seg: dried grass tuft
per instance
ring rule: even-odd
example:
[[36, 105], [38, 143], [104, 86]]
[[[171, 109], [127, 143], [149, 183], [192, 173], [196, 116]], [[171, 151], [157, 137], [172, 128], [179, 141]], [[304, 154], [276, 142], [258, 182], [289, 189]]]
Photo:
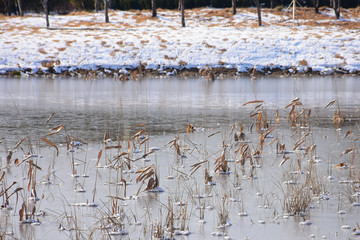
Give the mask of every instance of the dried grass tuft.
[[305, 60], [301, 60], [303, 61], [299, 61], [299, 65], [302, 66], [308, 66], [308, 62]]
[[47, 54], [47, 53], [44, 49], [40, 48], [39, 51], [41, 54]]
[[72, 44], [73, 43], [77, 41], [75, 40], [70, 40], [72, 41], [69, 40], [67, 41], [66, 42], [66, 46], [70, 47]]
[[344, 59], [344, 57], [339, 54], [335, 54], [334, 57], [340, 59]]
[[141, 14], [134, 15], [133, 18], [133, 20], [134, 18], [137, 24], [147, 22], [145, 21], [152, 20], [156, 20], [156, 18], [152, 18], [152, 16], [150, 15], [146, 15], [139, 13]]

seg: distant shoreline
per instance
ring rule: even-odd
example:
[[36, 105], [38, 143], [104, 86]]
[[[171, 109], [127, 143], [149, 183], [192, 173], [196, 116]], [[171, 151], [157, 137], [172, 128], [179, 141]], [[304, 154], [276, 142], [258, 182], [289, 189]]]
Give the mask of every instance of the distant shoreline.
[[327, 72], [315, 71], [310, 67], [304, 70], [300, 71], [295, 67], [281, 68], [272, 68], [268, 67], [261, 69], [257, 69], [249, 68], [248, 71], [240, 71], [236, 68], [217, 67], [213, 67], [206, 66], [202, 68], [170, 67], [164, 67], [161, 69], [148, 69], [143, 66], [128, 68], [123, 67], [119, 68], [114, 67], [108, 68], [100, 66], [94, 69], [83, 68], [79, 67], [62, 67], [61, 70], [55, 70], [55, 68], [41, 69], [37, 69], [35, 70], [30, 68], [16, 69], [0, 70], [0, 76], [15, 77], [38, 76], [66, 76], [70, 77], [75, 76], [89, 78], [96, 78], [104, 76], [117, 78], [121, 80], [129, 80], [142, 77], [157, 76], [163, 76], [170, 77], [174, 76], [179, 77], [194, 77], [199, 76], [207, 78], [208, 80], [212, 80], [224, 77], [238, 76], [271, 75], [279, 76], [282, 75], [288, 76], [295, 75], [311, 76], [340, 75], [360, 76], [360, 70], [351, 72], [341, 68], [332, 68]]
[[256, 9], [250, 8], [239, 9], [235, 16], [227, 9], [217, 9], [205, 8], [186, 10], [186, 27], [181, 27], [179, 11], [159, 10], [157, 18], [152, 18], [150, 11], [110, 11], [110, 23], [104, 23], [103, 14], [92, 12], [80, 12], [67, 15], [50, 15], [50, 28], [45, 28], [44, 16], [40, 14], [28, 14], [24, 17], [10, 17], [0, 16], [0, 47], [0, 76], [35, 76], [48, 75], [93, 77], [110, 76], [124, 80], [141, 76], [203, 76], [212, 80], [223, 76], [252, 75], [360, 75], [360, 16], [357, 9], [348, 9], [343, 12], [340, 19], [335, 18], [333, 10], [328, 8], [321, 8], [317, 15], [310, 8], [298, 8], [297, 19], [286, 9], [263, 9], [263, 26], [258, 26]]

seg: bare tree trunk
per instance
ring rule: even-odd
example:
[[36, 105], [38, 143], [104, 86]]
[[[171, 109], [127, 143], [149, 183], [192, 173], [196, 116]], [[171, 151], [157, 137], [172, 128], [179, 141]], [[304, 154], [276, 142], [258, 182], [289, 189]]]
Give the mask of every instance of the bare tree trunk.
[[151, 2], [152, 6], [152, 17], [157, 17], [157, 11], [156, 4], [156, 0], [152, 0]]
[[95, 0], [95, 5], [94, 3], [95, 7], [95, 11], [98, 12], [99, 10], [99, 0]]
[[21, 4], [21, 0], [17, 0], [17, 3], [20, 17], [21, 16], [23, 16], [22, 5]]
[[273, 9], [275, 8], [275, 0], [271, 0], [270, 3], [270, 8]]
[[258, 25], [261, 26], [262, 26], [261, 15], [261, 10], [259, 0], [254, 0], [255, 4], [257, 8], [258, 18]]
[[333, 0], [333, 6], [335, 13], [337, 19], [340, 19], [340, 4], [341, 6], [340, 0]]
[[332, 8], [333, 8], [333, 0], [330, 0], [329, 3], [329, 7]]
[[48, 4], [48, 0], [44, 0], [46, 1], [45, 13], [46, 11], [46, 24], [47, 28], [50, 27], [49, 18], [49, 11]]
[[10, 0], [3, 0], [5, 6], [5, 10], [8, 16], [11, 16], [11, 5]]
[[293, 20], [295, 20], [296, 16], [296, 0], [293, 0], [292, 5], [293, 9], [292, 12], [293, 16]]
[[105, 22], [108, 23], [109, 23], [109, 19], [108, 10], [109, 0], [104, 0], [104, 4], [105, 14]]
[[232, 5], [233, 15], [236, 15], [236, 0], [232, 0]]
[[182, 27], [185, 27], [185, 0], [180, 0], [181, 2], [181, 17]]
[[312, 0], [314, 6], [315, 12], [315, 13], [319, 13], [319, 0]]
[[42, 4], [44, 8], [46, 19], [46, 26], [48, 29], [50, 25], [49, 22], [49, 11], [48, 4], [48, 0], [42, 0]]

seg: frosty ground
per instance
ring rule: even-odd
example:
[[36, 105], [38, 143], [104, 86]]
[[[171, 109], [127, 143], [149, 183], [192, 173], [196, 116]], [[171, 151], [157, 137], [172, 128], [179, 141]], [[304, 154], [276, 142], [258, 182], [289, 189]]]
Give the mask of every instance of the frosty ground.
[[338, 21], [330, 8], [322, 8], [319, 14], [315, 14], [313, 9], [303, 8], [297, 10], [296, 20], [292, 20], [292, 13], [285, 9], [262, 9], [263, 26], [258, 27], [256, 8], [238, 9], [237, 15], [232, 15], [230, 9], [221, 9], [204, 8], [200, 9], [186, 10], [186, 28], [181, 27], [180, 11], [158, 9], [158, 18], [152, 18], [150, 11], [110, 11], [110, 23], [104, 23], [104, 13], [75, 12], [67, 15], [50, 15], [50, 28], [46, 28], [44, 14], [27, 13], [24, 18], [15, 16], [10, 17], [0, 16], [0, 74], [13, 75], [86, 73], [91, 72], [119, 75], [138, 68], [151, 72], [171, 75], [186, 70], [197, 71], [203, 68], [241, 73], [258, 72], [269, 74], [274, 72], [289, 73], [317, 73], [322, 74], [345, 73], [360, 74], [360, 9], [342, 9], [342, 17]]

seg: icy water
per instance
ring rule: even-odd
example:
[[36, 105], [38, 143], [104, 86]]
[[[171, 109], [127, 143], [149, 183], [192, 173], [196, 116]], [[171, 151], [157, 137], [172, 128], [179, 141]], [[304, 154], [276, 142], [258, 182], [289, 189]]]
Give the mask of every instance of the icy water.
[[[172, 231], [176, 239], [358, 239], [352, 229], [358, 229], [360, 202], [359, 142], [360, 90], [359, 78], [353, 77], [273, 78], [255, 78], [219, 79], [213, 82], [202, 79], [157, 78], [123, 82], [112, 79], [85, 80], [76, 78], [32, 78], [26, 79], [0, 78], [0, 133], [1, 183], [1, 192], [0, 233], [8, 238], [32, 239], [143, 239], [170, 237]], [[142, 183], [137, 181], [141, 170], [153, 166], [162, 192], [144, 191], [152, 175]], [[293, 214], [288, 206], [310, 196], [302, 211]], [[215, 172], [215, 163], [222, 155], [229, 168], [227, 172]], [[337, 110], [345, 120], [341, 126], [334, 126], [333, 117]], [[256, 119], [260, 112], [266, 119], [267, 125], [257, 129]], [[242, 125], [245, 139], [234, 141], [234, 132], [240, 131]], [[286, 145], [286, 154], [278, 154], [277, 143]], [[247, 146], [249, 151], [242, 166], [240, 154]], [[205, 168], [212, 177], [212, 184], [204, 182]], [[27, 222], [20, 218], [22, 206], [26, 206]], [[297, 98], [293, 114], [289, 116], [292, 106], [284, 108]], [[193, 132], [185, 133], [189, 122], [195, 127]], [[227, 224], [223, 227], [220, 220], [225, 215]], [[197, 168], [192, 165], [208, 159]], [[166, 216], [173, 218], [173, 231], [170, 222]], [[255, 99], [262, 102], [244, 104]], [[292, 118], [298, 119], [292, 128]], [[261, 155], [254, 154], [262, 147]], [[14, 153], [8, 159], [10, 149]], [[280, 115], [277, 123], [276, 110]], [[261, 135], [266, 136], [261, 144]], [[343, 162], [345, 167], [336, 167]]]

